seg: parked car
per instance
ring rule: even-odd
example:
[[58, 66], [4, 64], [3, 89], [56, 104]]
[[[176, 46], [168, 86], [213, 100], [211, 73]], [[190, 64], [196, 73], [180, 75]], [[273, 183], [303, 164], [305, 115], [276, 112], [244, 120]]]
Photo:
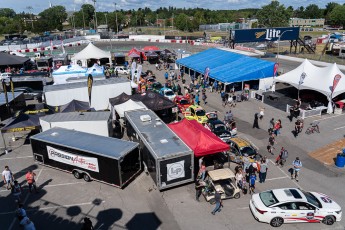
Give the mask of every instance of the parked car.
[[160, 82], [153, 82], [152, 84], [148, 84], [148, 90], [151, 90], [155, 92], [159, 93], [160, 89], [164, 87], [163, 86]]
[[19, 88], [14, 88], [14, 91], [17, 92], [23, 92], [25, 99], [26, 100], [37, 100], [41, 101], [42, 99], [42, 92], [38, 91], [34, 91], [32, 88], [26, 87], [17, 87]]
[[174, 92], [169, 88], [164, 87], [160, 89], [159, 92], [162, 95], [172, 101], [173, 101], [176, 96]]
[[231, 130], [228, 130], [224, 123], [218, 119], [216, 120], [209, 119], [207, 123], [205, 124], [205, 128], [209, 129], [212, 132], [225, 142], [228, 142], [230, 138], [231, 138], [237, 134], [237, 130], [236, 126], [233, 126]]
[[321, 222], [327, 225], [332, 225], [337, 221], [341, 221], [342, 217], [342, 211], [340, 206], [328, 196], [324, 194], [316, 192], [308, 192], [295, 188], [283, 188], [279, 189], [274, 189], [262, 192], [257, 194], [253, 194], [250, 203], [250, 209], [255, 219], [261, 222], [269, 223], [272, 227], [279, 227], [284, 223], [295, 223], [299, 222], [304, 223], [316, 223]]
[[259, 155], [255, 147], [252, 146], [250, 142], [242, 138], [236, 137], [229, 139], [228, 142], [230, 145], [230, 160], [237, 163], [241, 163], [244, 155], [247, 154], [250, 159], [251, 162], [254, 162], [259, 156]]
[[124, 67], [115, 67], [114, 71], [116, 71], [117, 70], [119, 74], [129, 75], [127, 74], [129, 74], [129, 70]]
[[208, 121], [208, 119], [206, 115], [206, 111], [200, 106], [196, 105], [190, 105], [183, 113], [184, 117], [189, 120], [193, 120], [193, 119], [198, 121], [199, 123], [204, 124]]

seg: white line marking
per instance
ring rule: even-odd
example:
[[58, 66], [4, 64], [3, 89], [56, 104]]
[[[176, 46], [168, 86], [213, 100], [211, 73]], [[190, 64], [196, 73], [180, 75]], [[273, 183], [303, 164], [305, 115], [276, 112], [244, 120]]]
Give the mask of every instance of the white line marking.
[[[29, 209], [25, 211], [27, 212], [36, 211], [52, 209], [61, 208], [66, 208], [70, 207], [77, 206], [92, 205], [94, 203], [92, 202], [87, 202], [83, 203], [75, 204], [64, 205], [60, 205], [45, 207], [37, 209]], [[13, 211], [9, 212], [4, 212], [0, 213], [0, 215], [4, 215], [17, 213], [15, 212], [17, 211]], [[106, 202], [104, 201], [100, 202], [102, 203]], [[12, 227], [11, 225], [9, 229]]]
[[265, 180], [265, 181], [269, 181], [281, 179], [290, 178], [287, 176], [282, 176], [284, 177], [270, 178]]
[[319, 121], [329, 119], [334, 118], [345, 115], [345, 114], [340, 114], [342, 115], [337, 115], [329, 117], [319, 119], [317, 120], [313, 120], [315, 121]]
[[[292, 177], [290, 176], [278, 166], [277, 168], [287, 177]], [[291, 180], [296, 186], [303, 190], [302, 186], [299, 185], [295, 180]], [[273, 165], [275, 163], [270, 159], [268, 160], [272, 162]]]
[[17, 159], [22, 159], [29, 158], [33, 158], [33, 156], [22, 156], [24, 157], [20, 157], [6, 158], [0, 158], [0, 160], [11, 160], [14, 159], [12, 160]]
[[236, 208], [242, 210], [249, 209], [249, 207], [243, 207], [239, 208]]
[[345, 128], [345, 126], [340, 127], [333, 129], [335, 130], [341, 129]]

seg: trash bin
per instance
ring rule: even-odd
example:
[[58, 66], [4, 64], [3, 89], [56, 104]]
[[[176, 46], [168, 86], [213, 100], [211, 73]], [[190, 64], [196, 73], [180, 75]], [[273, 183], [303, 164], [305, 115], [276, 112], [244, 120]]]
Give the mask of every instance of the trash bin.
[[342, 153], [337, 154], [336, 163], [334, 164], [338, 167], [339, 167], [343, 168], [345, 165], [345, 149], [343, 149]]

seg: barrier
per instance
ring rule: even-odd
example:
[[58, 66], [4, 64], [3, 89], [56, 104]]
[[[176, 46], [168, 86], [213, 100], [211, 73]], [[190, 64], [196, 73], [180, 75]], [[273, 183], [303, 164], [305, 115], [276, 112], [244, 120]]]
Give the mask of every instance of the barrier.
[[[300, 109], [300, 117], [303, 119], [316, 116], [321, 116], [323, 110], [327, 110], [327, 107], [325, 106], [321, 106], [317, 107], [313, 109], [309, 110], [305, 110], [300, 108], [299, 111]], [[293, 107], [287, 104], [286, 111], [288, 113], [290, 113], [290, 108]]]

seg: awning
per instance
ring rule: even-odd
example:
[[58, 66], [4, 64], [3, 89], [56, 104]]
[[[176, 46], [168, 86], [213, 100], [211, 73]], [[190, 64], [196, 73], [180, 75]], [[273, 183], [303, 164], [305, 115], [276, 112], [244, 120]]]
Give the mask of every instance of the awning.
[[210, 131], [205, 128], [195, 120], [191, 120], [183, 119], [182, 121], [168, 124], [168, 127], [174, 131], [194, 152], [195, 157], [200, 157], [226, 151], [230, 149], [229, 145], [224, 142], [214, 134]]

